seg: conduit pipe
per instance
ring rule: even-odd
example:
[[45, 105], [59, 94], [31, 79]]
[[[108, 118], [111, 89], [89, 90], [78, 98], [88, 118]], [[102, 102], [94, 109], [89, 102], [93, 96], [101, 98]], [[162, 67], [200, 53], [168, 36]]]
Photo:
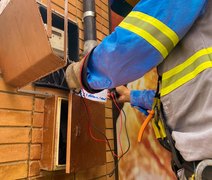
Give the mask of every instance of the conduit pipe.
[[95, 16], [96, 18], [95, 5], [95, 0], [83, 0], [83, 13], [84, 31], [84, 51], [83, 53], [84, 55], [91, 51], [96, 45], [97, 47], [96, 27], [96, 21]]

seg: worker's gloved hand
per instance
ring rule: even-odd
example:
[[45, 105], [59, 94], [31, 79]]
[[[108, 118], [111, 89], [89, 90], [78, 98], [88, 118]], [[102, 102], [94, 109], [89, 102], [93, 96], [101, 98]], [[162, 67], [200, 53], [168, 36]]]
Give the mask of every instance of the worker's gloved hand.
[[88, 69], [87, 68], [89, 59], [94, 49], [92, 49], [81, 61], [74, 63], [71, 64], [67, 67], [66, 72], [66, 80], [69, 87], [69, 88], [78, 92], [83, 88], [84, 89], [88, 92], [91, 93], [97, 93], [103, 90], [96, 90], [91, 88], [87, 80], [87, 73]]
[[75, 62], [69, 65], [66, 70], [66, 80], [69, 88], [72, 89], [77, 90], [77, 91], [81, 89], [82, 87], [81, 77], [82, 69], [84, 63], [84, 59], [78, 62]]

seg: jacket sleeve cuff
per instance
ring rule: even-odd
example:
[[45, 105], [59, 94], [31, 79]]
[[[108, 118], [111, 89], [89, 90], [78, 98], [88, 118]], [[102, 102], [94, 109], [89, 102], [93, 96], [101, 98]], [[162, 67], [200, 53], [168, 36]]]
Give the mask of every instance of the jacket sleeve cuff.
[[155, 91], [153, 90], [131, 90], [130, 95], [130, 102], [133, 107], [140, 107], [144, 109], [148, 110], [152, 109], [153, 100], [155, 95]]
[[83, 89], [85, 89], [87, 92], [92, 93], [97, 93], [103, 91], [101, 90], [96, 90], [91, 88], [87, 80], [87, 68], [89, 59], [92, 54], [92, 53], [95, 48], [95, 47], [84, 57], [84, 61], [81, 72], [81, 82]]

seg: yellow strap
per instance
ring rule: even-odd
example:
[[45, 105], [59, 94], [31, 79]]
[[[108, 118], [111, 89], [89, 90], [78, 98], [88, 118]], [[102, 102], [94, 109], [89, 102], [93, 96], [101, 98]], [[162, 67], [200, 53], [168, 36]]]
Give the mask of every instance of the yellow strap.
[[152, 125], [155, 135], [157, 139], [161, 138], [161, 134], [160, 134], [159, 130], [154, 121], [154, 118], [151, 123], [152, 123]]
[[193, 175], [190, 177], [189, 176], [189, 180], [195, 180], [195, 174], [191, 174]]
[[152, 121], [152, 125], [156, 138], [159, 139], [159, 138], [164, 139], [166, 136], [166, 134], [164, 126], [161, 121], [162, 120], [159, 120], [158, 125], [158, 127], [156, 124], [153, 118]]
[[[147, 117], [142, 124], [139, 131], [138, 136], [138, 142], [141, 142], [142, 136], [143, 138], [144, 131], [151, 119], [152, 121], [152, 126], [155, 133], [156, 138], [159, 139], [159, 138], [164, 139], [166, 136], [165, 128], [161, 120], [159, 119], [158, 122], [155, 122], [156, 119], [154, 118], [159, 118], [158, 110], [159, 112], [160, 110], [160, 99], [156, 98], [154, 98], [153, 105], [152, 104], [152, 109]], [[154, 117], [153, 119], [153, 116], [158, 116], [158, 117]]]

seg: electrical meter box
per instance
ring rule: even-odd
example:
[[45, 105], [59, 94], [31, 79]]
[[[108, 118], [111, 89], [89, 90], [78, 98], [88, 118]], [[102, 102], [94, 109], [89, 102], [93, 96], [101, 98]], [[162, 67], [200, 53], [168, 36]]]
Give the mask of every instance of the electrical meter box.
[[[1, 26], [0, 31], [0, 40], [1, 44], [0, 49], [0, 68], [2, 72], [2, 76], [7, 83], [13, 86], [18, 88], [22, 87], [43, 77], [65, 66], [67, 62], [63, 58], [59, 57], [62, 56], [62, 43], [58, 43], [58, 45], [55, 45], [55, 41], [62, 42], [62, 33], [61, 31], [56, 30], [56, 35], [54, 35], [53, 40], [49, 40], [42, 19], [36, 0], [0, 0], [0, 7], [5, 7], [0, 9], [0, 22]], [[59, 52], [58, 54], [54, 52], [54, 48]], [[51, 46], [50, 41], [53, 45], [53, 49]], [[60, 33], [61, 37], [58, 37]]]
[[[50, 43], [54, 53], [60, 57], [63, 58], [64, 56], [64, 31], [59, 29], [59, 28], [52, 27], [52, 34], [50, 38], [49, 39]], [[45, 29], [47, 29], [47, 25], [45, 24], [44, 23]]]
[[[39, 86], [51, 88], [55, 88], [69, 91], [69, 89], [65, 79], [65, 72], [66, 68], [70, 63], [74, 61], [78, 61], [79, 51], [79, 35], [78, 28], [77, 24], [73, 22], [70, 20], [68, 20], [68, 36], [67, 38], [68, 42], [68, 46], [67, 50], [68, 54], [67, 65], [64, 67], [54, 72], [50, 73], [46, 76], [41, 78], [34, 82], [35, 86]], [[50, 44], [54, 54], [61, 58], [65, 57], [64, 56], [64, 43], [63, 39], [65, 38], [64, 35], [64, 19], [62, 15], [55, 11], [52, 11], [52, 35], [49, 39]], [[47, 20], [47, 10], [46, 6], [40, 3], [38, 3], [38, 7], [41, 15], [44, 26], [44, 28], [46, 28]]]

